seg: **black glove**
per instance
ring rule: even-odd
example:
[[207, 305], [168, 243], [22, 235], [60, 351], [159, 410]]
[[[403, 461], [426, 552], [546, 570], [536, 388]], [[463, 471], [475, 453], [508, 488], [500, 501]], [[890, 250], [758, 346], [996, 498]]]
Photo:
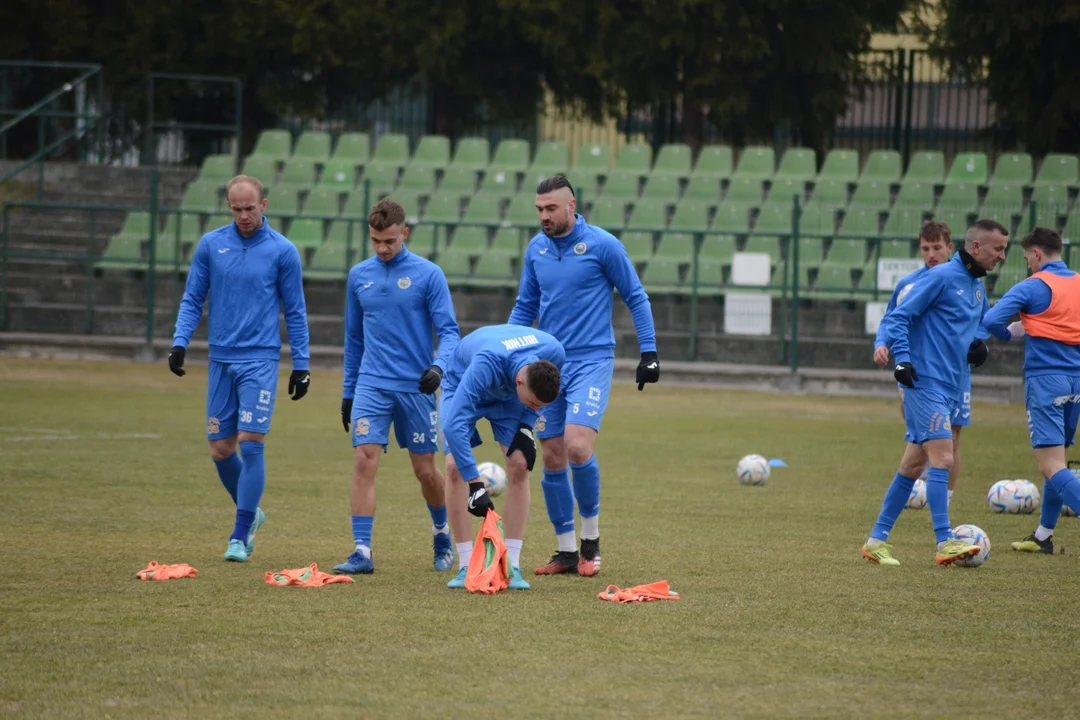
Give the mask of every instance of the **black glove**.
[[658, 354], [655, 352], [643, 352], [638, 366], [636, 372], [636, 380], [638, 384], [638, 390], [642, 391], [646, 383], [656, 383], [659, 379], [659, 373]]
[[981, 366], [988, 359], [989, 350], [985, 342], [981, 339], [976, 339], [969, 347], [967, 358], [967, 362], [975, 367]]
[[350, 432], [351, 420], [351, 415], [353, 403], [353, 398], [343, 398], [341, 404], [341, 416], [343, 425], [346, 432]]
[[521, 423], [506, 453], [508, 458], [514, 451], [521, 451], [526, 460], [528, 470], [532, 472], [536, 458], [536, 450], [533, 437], [532, 430], [528, 425]]
[[168, 358], [168, 363], [171, 371], [176, 375], [182, 377], [187, 373], [183, 368], [186, 355], [186, 348], [182, 346], [175, 346], [171, 348]]
[[310, 372], [307, 370], [293, 370], [289, 379], [288, 392], [291, 396], [292, 400], [299, 400], [307, 394], [310, 382]]
[[468, 483], [469, 490], [468, 505], [467, 505], [469, 513], [480, 518], [484, 518], [488, 512], [495, 509], [490, 496], [482, 481], [477, 480]]
[[441, 384], [443, 374], [441, 368], [434, 365], [424, 371], [419, 380], [418, 387], [421, 392], [427, 394], [432, 394], [438, 389]]
[[894, 371], [894, 377], [899, 383], [911, 389], [914, 389], [914, 382], [918, 380], [918, 376], [914, 366], [909, 362], [901, 362], [896, 364]]

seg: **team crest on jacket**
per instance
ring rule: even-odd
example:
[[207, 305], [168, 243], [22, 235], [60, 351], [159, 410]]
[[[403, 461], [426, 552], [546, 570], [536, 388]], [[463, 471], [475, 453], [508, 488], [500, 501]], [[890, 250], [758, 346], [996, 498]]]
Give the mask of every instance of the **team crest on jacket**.
[[401, 277], [397, 282], [398, 287], [403, 290], [408, 289], [411, 285], [411, 279], [408, 277]]
[[584, 242], [579, 242], [574, 246], [573, 250], [575, 254], [580, 255], [584, 254], [587, 249], [587, 244]]
[[980, 303], [982, 302], [983, 296], [982, 291], [981, 289], [977, 289], [975, 295], [976, 301]]

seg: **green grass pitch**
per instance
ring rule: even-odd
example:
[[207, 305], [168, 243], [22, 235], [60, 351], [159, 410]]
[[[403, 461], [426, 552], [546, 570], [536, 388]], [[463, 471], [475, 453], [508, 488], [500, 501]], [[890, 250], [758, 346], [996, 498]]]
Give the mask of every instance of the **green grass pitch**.
[[[326, 571], [352, 550], [347, 497], [352, 451], [339, 419], [340, 373], [315, 370], [311, 395], [297, 403], [286, 398], [287, 362], [267, 453], [266, 523], [249, 565], [222, 562], [234, 512], [208, 457], [204, 433], [205, 367], [194, 366], [179, 380], [162, 365], [0, 359], [0, 717], [673, 717], [1068, 717], [1080, 707], [1080, 522], [1063, 518], [1055, 539], [1066, 555], [1022, 557], [1007, 544], [1031, 532], [1038, 517], [992, 515], [984, 498], [995, 479], [1036, 476], [1021, 407], [975, 404], [974, 425], [964, 431], [964, 473], [952, 507], [952, 524], [974, 523], [986, 530], [994, 544], [989, 562], [979, 569], [937, 568], [928, 511], [906, 511], [893, 534], [899, 569], [874, 567], [858, 556], [902, 451], [902, 426], [896, 400], [785, 396], [664, 386], [616, 387], [597, 449], [602, 473], [602, 573], [594, 578], [531, 576], [555, 548], [535, 470], [531, 519], [521, 561], [533, 591], [484, 597], [444, 589], [450, 575], [431, 570], [430, 521], [404, 451], [391, 450], [379, 474], [373, 576], [318, 589], [269, 587], [264, 572], [317, 562]], [[683, 596], [676, 601], [621, 607], [596, 598], [609, 583], [625, 586], [665, 579]], [[740, 487], [733, 472], [739, 457], [752, 451], [788, 462], [762, 487]], [[190, 563], [200, 571], [195, 580], [140, 582], [133, 575], [150, 561]], [[479, 460], [498, 460], [490, 441], [477, 451]]]

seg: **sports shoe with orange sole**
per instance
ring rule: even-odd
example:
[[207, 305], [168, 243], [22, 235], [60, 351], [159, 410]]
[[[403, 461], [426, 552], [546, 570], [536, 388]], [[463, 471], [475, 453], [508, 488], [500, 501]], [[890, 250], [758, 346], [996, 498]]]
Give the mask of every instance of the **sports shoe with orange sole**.
[[553, 555], [551, 560], [546, 565], [538, 567], [534, 569], [534, 574], [539, 575], [552, 575], [576, 572], [579, 564], [579, 556], [577, 552], [560, 551]]
[[580, 576], [589, 577], [597, 575], [600, 570], [601, 558], [599, 552], [599, 538], [595, 539], [582, 539], [581, 544], [580, 558], [577, 564], [577, 571]]

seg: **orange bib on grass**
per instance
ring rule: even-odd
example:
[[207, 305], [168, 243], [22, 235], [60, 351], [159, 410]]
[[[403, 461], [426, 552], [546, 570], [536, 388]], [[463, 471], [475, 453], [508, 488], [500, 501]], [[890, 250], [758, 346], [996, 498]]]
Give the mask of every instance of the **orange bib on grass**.
[[492, 509], [486, 515], [474, 544], [474, 549], [467, 569], [465, 587], [470, 593], [492, 594], [508, 588], [510, 571], [508, 557], [502, 530], [501, 517]]

